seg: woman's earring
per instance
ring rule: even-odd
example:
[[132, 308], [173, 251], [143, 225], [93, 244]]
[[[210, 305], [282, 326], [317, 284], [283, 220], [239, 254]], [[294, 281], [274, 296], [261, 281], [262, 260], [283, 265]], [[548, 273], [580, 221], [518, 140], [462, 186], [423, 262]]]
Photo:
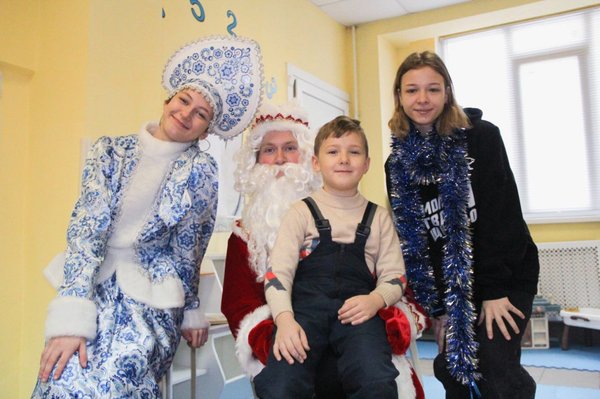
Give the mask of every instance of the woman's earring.
[[[208, 139], [202, 139], [204, 140], [199, 140], [198, 145], [200, 151], [203, 152], [208, 152], [209, 148], [210, 150], [211, 145], [210, 141], [206, 140]], [[206, 143], [206, 147], [205, 149], [201, 148], [201, 144], [203, 143]]]

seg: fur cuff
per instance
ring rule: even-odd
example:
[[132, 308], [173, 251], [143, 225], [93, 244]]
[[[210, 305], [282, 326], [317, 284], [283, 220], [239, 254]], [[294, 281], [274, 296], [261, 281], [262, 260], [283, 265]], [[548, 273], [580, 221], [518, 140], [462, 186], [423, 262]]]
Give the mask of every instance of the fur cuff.
[[248, 314], [241, 320], [235, 345], [237, 358], [242, 368], [249, 377], [253, 379], [265, 366], [254, 356], [248, 340], [250, 331], [260, 322], [271, 317], [271, 313], [268, 305], [264, 305], [257, 308], [252, 312]]
[[394, 306], [401, 310], [406, 316], [410, 322], [411, 332], [411, 337], [416, 340], [421, 337], [422, 331], [426, 328], [427, 324], [427, 317], [412, 303], [405, 298], [407, 297], [402, 297]]
[[[133, 299], [155, 308], [161, 309], [165, 309], [181, 307], [185, 306], [185, 294], [182, 282], [178, 277], [169, 275], [159, 282], [152, 282], [144, 273], [141, 267], [134, 262], [124, 261], [117, 266], [115, 265], [117, 276], [117, 281], [123, 292]], [[110, 256], [106, 262], [106, 267], [112, 268], [114, 263]], [[105, 278], [110, 276], [104, 275]], [[102, 273], [102, 267], [100, 273]]]
[[392, 361], [394, 365], [399, 372], [399, 374], [395, 381], [396, 381], [398, 389], [398, 399], [416, 399], [416, 390], [412, 378], [412, 368], [405, 355], [392, 355]]
[[51, 301], [48, 308], [45, 336], [47, 340], [54, 337], [63, 336], [75, 336], [84, 337], [91, 341], [95, 338], [97, 322], [96, 317], [96, 305], [90, 300], [72, 296], [59, 296]]
[[186, 310], [185, 309], [184, 314], [183, 322], [181, 326], [181, 330], [188, 329], [199, 329], [206, 328], [210, 325], [203, 312], [201, 312], [199, 308], [194, 309]]
[[43, 271], [44, 275], [53, 288], [58, 290], [62, 284], [64, 276], [65, 252], [63, 251], [56, 255], [49, 263]]
[[243, 240], [243, 242], [247, 244], [249, 238], [248, 234], [243, 227], [242, 224], [241, 220], [237, 220], [232, 226], [232, 233], [236, 235]]

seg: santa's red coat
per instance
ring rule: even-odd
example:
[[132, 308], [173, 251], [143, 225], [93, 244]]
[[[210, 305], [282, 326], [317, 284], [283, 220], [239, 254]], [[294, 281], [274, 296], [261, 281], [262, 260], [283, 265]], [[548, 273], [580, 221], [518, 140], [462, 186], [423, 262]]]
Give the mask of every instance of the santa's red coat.
[[[265, 366], [259, 359], [264, 361], [271, 343], [270, 323], [264, 321], [270, 319], [271, 315], [265, 299], [263, 282], [257, 280], [258, 274], [250, 267], [245, 233], [237, 222], [234, 227], [233, 232], [229, 238], [225, 266], [225, 273], [221, 309], [227, 320], [232, 333], [236, 341], [236, 354], [243, 369], [253, 379]], [[392, 308], [380, 313], [383, 318], [389, 318], [386, 322], [386, 327], [392, 348], [394, 349], [393, 362], [400, 373], [396, 380], [398, 385], [399, 399], [424, 399], [423, 389], [410, 363], [404, 354], [412, 337], [416, 337], [426, 326], [426, 317], [413, 303], [404, 298]]]

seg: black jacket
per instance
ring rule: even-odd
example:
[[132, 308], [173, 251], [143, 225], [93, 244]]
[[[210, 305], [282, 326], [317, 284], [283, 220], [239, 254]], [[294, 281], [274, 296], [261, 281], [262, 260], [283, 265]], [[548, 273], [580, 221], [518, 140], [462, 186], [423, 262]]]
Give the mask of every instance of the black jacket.
[[469, 117], [473, 126], [467, 133], [468, 156], [473, 158], [471, 180], [478, 216], [477, 221], [473, 224], [474, 264], [474, 285], [476, 301], [503, 298], [510, 289], [536, 294], [539, 271], [538, 252], [523, 218], [516, 184], [499, 130], [495, 125], [481, 119], [482, 113], [480, 109], [468, 108], [464, 110]]
[[[516, 184], [499, 130], [495, 125], [481, 119], [482, 113], [479, 109], [468, 108], [464, 109], [471, 121], [473, 127], [467, 131], [467, 148], [468, 156], [473, 159], [471, 175], [471, 181], [477, 213], [477, 221], [472, 224], [472, 238], [474, 249], [474, 301], [477, 305], [483, 300], [497, 299], [507, 296], [509, 291], [516, 290], [536, 294], [539, 269], [537, 250], [523, 217]], [[386, 180], [389, 194], [390, 190], [389, 166], [386, 161]]]

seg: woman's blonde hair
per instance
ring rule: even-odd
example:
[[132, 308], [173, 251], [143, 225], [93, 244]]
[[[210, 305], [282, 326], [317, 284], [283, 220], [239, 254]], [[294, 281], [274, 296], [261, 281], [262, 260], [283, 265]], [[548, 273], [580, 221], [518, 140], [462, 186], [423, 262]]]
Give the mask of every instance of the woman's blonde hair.
[[442, 59], [435, 53], [428, 51], [422, 52], [415, 52], [409, 55], [398, 68], [393, 88], [393, 93], [395, 105], [394, 113], [388, 124], [392, 133], [398, 137], [402, 138], [408, 135], [410, 128], [410, 120], [404, 111], [400, 103], [401, 85], [402, 78], [404, 74], [411, 70], [425, 67], [429, 67], [439, 74], [443, 77], [446, 91], [447, 99], [442, 112], [436, 122], [436, 128], [438, 133], [442, 135], [450, 135], [456, 128], [467, 128], [471, 126], [468, 118], [456, 101], [454, 94], [453, 83], [448, 71]]

